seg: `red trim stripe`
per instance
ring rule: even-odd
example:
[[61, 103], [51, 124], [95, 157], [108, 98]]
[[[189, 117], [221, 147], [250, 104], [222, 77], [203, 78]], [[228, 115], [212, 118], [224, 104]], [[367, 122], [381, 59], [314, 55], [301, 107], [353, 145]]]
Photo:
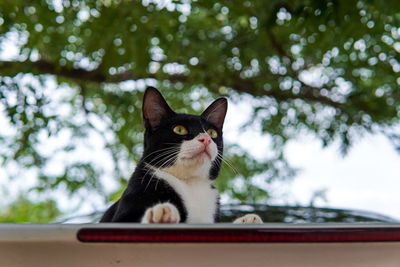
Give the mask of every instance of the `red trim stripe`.
[[79, 241], [84, 242], [158, 242], [169, 243], [190, 242], [211, 243], [215, 242], [222, 243], [244, 243], [253, 242], [257, 243], [274, 242], [371, 242], [391, 242], [400, 241], [400, 228], [383, 228], [316, 228], [261, 229], [134, 229], [90, 228], [84, 228], [78, 231], [77, 237]]

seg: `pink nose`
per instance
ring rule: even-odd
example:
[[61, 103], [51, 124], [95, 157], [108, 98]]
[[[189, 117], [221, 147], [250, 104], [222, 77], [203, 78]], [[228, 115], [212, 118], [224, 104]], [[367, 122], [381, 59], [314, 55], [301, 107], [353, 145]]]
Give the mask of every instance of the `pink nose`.
[[206, 148], [211, 142], [211, 138], [206, 134], [201, 134], [203, 135], [199, 136], [197, 140], [202, 143], [203, 143], [203, 144]]

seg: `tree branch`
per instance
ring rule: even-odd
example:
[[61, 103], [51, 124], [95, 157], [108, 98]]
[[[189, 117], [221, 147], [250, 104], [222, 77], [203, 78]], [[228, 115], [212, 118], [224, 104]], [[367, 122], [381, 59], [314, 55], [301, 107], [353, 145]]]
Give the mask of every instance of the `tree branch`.
[[[159, 78], [152, 74], [148, 74], [147, 76], [138, 76], [129, 71], [120, 74], [108, 76], [105, 75], [102, 70], [98, 69], [90, 71], [81, 68], [73, 69], [65, 67], [59, 67], [45, 60], [33, 61], [0, 61], [0, 75], [14, 76], [19, 73], [31, 73], [36, 75], [45, 74], [49, 74], [81, 81], [88, 81], [98, 83], [116, 83], [129, 80], [133, 80], [149, 78]], [[317, 102], [337, 108], [343, 109], [343, 105], [330, 99], [330, 98], [318, 95], [320, 88], [315, 88], [302, 83], [303, 90], [298, 94], [294, 94], [289, 91], [274, 90], [268, 91], [259, 88], [252, 79], [243, 79], [237, 76], [230, 79], [224, 79], [221, 84], [226, 83], [227, 80], [232, 80], [232, 83], [228, 85], [235, 90], [242, 93], [247, 93], [258, 97], [267, 96], [272, 97], [281, 102], [293, 99], [302, 99], [313, 102]], [[172, 82], [185, 82], [188, 80], [188, 76], [184, 75], [168, 75], [166, 78]], [[209, 80], [213, 80], [211, 76]]]
[[282, 102], [294, 99], [302, 99], [306, 101], [313, 102], [321, 103], [325, 105], [344, 110], [344, 106], [342, 103], [334, 101], [327, 97], [323, 96], [319, 94], [320, 88], [310, 86], [305, 84], [301, 82], [302, 86], [302, 90], [297, 94], [292, 93], [291, 91], [273, 90], [269, 90], [269, 91], [261, 89], [257, 86], [253, 80], [249, 79], [243, 79], [239, 77], [236, 77], [231, 85], [232, 88], [237, 91], [243, 93], [247, 93], [252, 95], [261, 97], [264, 96], [274, 97], [277, 101]]
[[[83, 81], [88, 81], [98, 83], [116, 83], [131, 80], [135, 80], [149, 78], [157, 78], [155, 75], [151, 74], [144, 76], [134, 75], [134, 72], [128, 71], [114, 75], [106, 75], [104, 70], [99, 68], [90, 71], [82, 68], [76, 68], [62, 67], [45, 60], [33, 61], [26, 60], [28, 61], [0, 61], [0, 75], [14, 76], [19, 73], [31, 73], [36, 75], [45, 74], [49, 74], [71, 79]], [[187, 77], [183, 75], [170, 75], [169, 78], [172, 81], [184, 81]]]
[[[281, 97], [280, 94], [285, 94], [284, 98], [286, 99], [293, 98], [291, 99], [300, 98], [314, 102], [318, 102], [327, 105], [337, 108], [342, 109], [342, 111], [344, 107], [342, 103], [336, 102], [329, 98], [324, 96], [320, 95], [321, 88], [313, 87], [304, 83], [299, 77], [299, 71], [293, 70], [290, 65], [288, 67], [294, 77], [300, 82], [302, 87], [302, 91], [297, 95], [290, 93], [284, 93], [280, 90], [275, 92], [274, 94], [278, 93], [277, 97], [274, 97], [278, 100]], [[268, 35], [270, 39], [272, 46], [277, 52], [281, 57], [285, 57], [291, 61], [289, 62], [293, 62], [292, 57], [285, 51], [287, 51], [279, 41], [276, 38], [272, 30], [268, 30]]]
[[286, 57], [290, 59], [291, 59], [283, 47], [277, 40], [271, 29], [269, 29], [268, 32], [268, 36], [271, 42], [273, 48], [277, 51], [280, 56]]
[[72, 69], [70, 68], [57, 66], [50, 62], [44, 60], [34, 61], [0, 61], [0, 74], [5, 75], [14, 76], [19, 73], [30, 73], [38, 75], [41, 74], [51, 74], [67, 78], [97, 82], [105, 82], [106, 77], [103, 73], [98, 70], [89, 71], [84, 69]]

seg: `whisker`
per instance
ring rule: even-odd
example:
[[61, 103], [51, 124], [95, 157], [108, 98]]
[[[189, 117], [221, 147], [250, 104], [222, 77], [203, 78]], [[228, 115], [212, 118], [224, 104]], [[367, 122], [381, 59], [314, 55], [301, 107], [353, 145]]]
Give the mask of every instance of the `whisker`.
[[171, 154], [169, 153], [174, 153], [179, 152], [180, 149], [178, 148], [170, 148], [167, 150], [162, 152], [153, 158], [149, 163], [152, 163], [160, 158], [165, 156], [166, 155]]
[[[155, 192], [157, 189], [158, 184], [160, 180], [161, 179], [157, 179], [157, 181], [155, 187]], [[168, 163], [171, 162], [171, 159], [167, 161], [166, 161], [164, 165], [170, 164]], [[161, 170], [164, 166], [160, 166], [157, 170]], [[174, 160], [173, 157], [172, 160]], [[155, 176], [155, 173], [154, 174]]]
[[236, 175], [239, 175], [240, 173], [233, 165], [233, 163], [232, 163], [228, 160], [224, 158], [223, 157], [222, 155], [218, 154], [217, 157], [230, 168], [231, 168]]
[[[157, 165], [164, 160], [166, 160], [169, 162], [171, 162], [172, 158], [173, 160], [175, 156], [179, 154], [180, 150], [181, 149], [175, 148], [170, 148], [170, 149], [161, 153], [154, 158], [149, 162], [146, 162], [146, 164], [148, 169], [145, 174], [145, 175], [152, 169], [147, 166], [153, 167], [153, 163], [155, 165]], [[161, 165], [164, 166], [165, 166], [165, 162]]]
[[[176, 153], [177, 152], [173, 149], [169, 149], [169, 150], [163, 152], [159, 154], [155, 157], [149, 162], [147, 163], [146, 161], [146, 164], [152, 165], [153, 164], [157, 165], [160, 162], [166, 157], [173, 154], [174, 156]], [[143, 177], [142, 182], [143, 184], [143, 181], [144, 177], [148, 174], [149, 170], [147, 170]]]
[[[149, 162], [145, 164], [152, 166], [152, 164], [158, 165], [158, 163], [159, 163], [166, 158], [173, 158], [179, 153], [179, 149], [175, 147], [172, 148], [164, 149], [162, 150], [167, 150], [159, 154]], [[148, 169], [145, 173], [142, 179], [141, 184], [143, 183], [144, 179], [149, 172], [150, 170], [148, 167]], [[163, 151], [161, 150], [159, 150], [155, 152]]]
[[169, 147], [167, 148], [163, 148], [152, 152], [148, 155], [141, 159], [143, 161], [149, 157], [150, 156], [156, 153], [167, 150], [175, 148], [178, 148], [176, 147]]
[[[155, 175], [156, 171], [159, 170], [165, 166], [170, 162], [172, 161], [170, 160], [174, 160], [173, 153], [172, 155], [168, 155], [171, 156], [159, 167], [155, 169], [157, 170], [153, 171], [152, 175], [149, 180], [148, 184], [146, 186], [144, 191], [146, 191], [149, 186], [150, 185], [152, 180]], [[149, 172], [152, 168], [156, 168], [150, 165]], [[157, 186], [157, 183], [156, 184]]]

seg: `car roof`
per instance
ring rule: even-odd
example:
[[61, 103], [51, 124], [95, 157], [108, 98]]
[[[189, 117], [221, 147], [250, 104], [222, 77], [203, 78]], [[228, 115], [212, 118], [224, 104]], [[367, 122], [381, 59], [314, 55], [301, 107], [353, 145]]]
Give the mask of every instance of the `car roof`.
[[[361, 210], [341, 209], [321, 207], [303, 206], [277, 205], [251, 204], [225, 204], [220, 207], [221, 222], [231, 222], [237, 218], [249, 213], [255, 213], [259, 215], [265, 223], [343, 223], [399, 223], [400, 221], [382, 214]], [[94, 223], [99, 221], [103, 213], [102, 211], [97, 211], [92, 213], [83, 215], [76, 215], [60, 218], [54, 222], [56, 223]]]

